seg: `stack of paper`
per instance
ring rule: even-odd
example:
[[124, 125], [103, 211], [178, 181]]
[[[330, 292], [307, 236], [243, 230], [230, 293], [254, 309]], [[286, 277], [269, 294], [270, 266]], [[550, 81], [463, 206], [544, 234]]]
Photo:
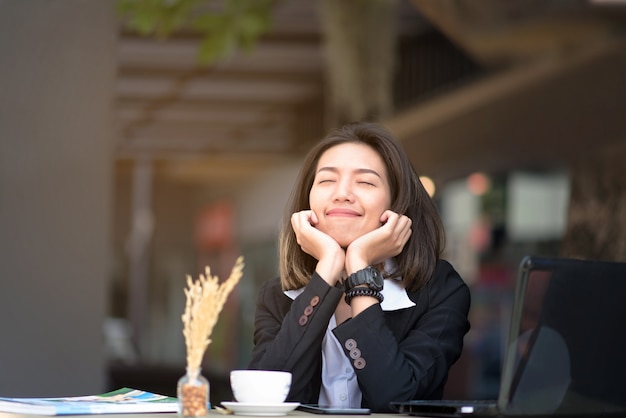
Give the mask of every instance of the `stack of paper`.
[[175, 398], [134, 389], [123, 388], [118, 390], [99, 395], [56, 398], [6, 398], [0, 397], [0, 411], [21, 414], [52, 415], [66, 415], [144, 413], [178, 412], [178, 400]]

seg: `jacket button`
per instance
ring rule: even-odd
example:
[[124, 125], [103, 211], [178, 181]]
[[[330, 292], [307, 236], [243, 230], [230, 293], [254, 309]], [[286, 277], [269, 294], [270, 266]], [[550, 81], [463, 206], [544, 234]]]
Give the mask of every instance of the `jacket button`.
[[360, 356], [361, 358], [361, 353], [360, 349], [359, 349], [355, 347], [351, 350], [350, 350], [349, 354], [352, 359], [358, 359]]
[[357, 347], [357, 344], [355, 340], [353, 339], [347, 339], [344, 345], [347, 350], [352, 350], [352, 349]]
[[313, 307], [309, 305], [304, 309], [304, 313], [306, 316], [310, 316], [313, 312]]
[[308, 317], [306, 315], [302, 315], [299, 319], [299, 321], [298, 322], [300, 326], [305, 326], [308, 321]]
[[360, 358], [355, 359], [354, 363], [353, 363], [355, 368], [360, 370], [364, 368], [366, 364], [366, 361], [362, 357]]
[[314, 307], [318, 305], [320, 300], [320, 298], [319, 296], [315, 296], [311, 299], [310, 304], [310, 305]]

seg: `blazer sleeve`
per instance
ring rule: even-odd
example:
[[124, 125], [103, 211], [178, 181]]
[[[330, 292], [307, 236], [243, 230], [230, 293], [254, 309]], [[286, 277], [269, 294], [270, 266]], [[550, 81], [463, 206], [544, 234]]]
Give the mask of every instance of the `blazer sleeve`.
[[435, 274], [425, 287], [410, 296], [417, 306], [400, 311], [383, 312], [379, 304], [374, 305], [356, 317], [341, 324], [333, 331], [353, 364], [363, 396], [363, 405], [377, 412], [390, 410], [389, 402], [416, 399], [430, 399], [441, 398], [449, 369], [461, 354], [464, 336], [469, 330], [468, 314], [470, 303], [469, 289], [449, 263], [440, 261]]
[[281, 291], [279, 280], [266, 281], [258, 291], [255, 317], [254, 346], [249, 367], [255, 369], [278, 370], [290, 371], [292, 375], [292, 384], [287, 400], [310, 403], [317, 403], [321, 381], [321, 361], [322, 342], [330, 321], [342, 294], [341, 290], [329, 285], [315, 272], [309, 283], [301, 294], [293, 301]]

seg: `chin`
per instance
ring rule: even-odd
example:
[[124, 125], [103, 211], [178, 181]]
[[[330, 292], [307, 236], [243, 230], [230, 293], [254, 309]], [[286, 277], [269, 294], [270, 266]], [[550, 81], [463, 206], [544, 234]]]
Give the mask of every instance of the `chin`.
[[347, 248], [352, 242], [364, 234], [362, 233], [356, 233], [350, 230], [340, 230], [336, 229], [329, 232], [323, 231], [333, 238], [343, 249]]
[[344, 249], [345, 249], [357, 238], [355, 237], [342, 237], [336, 238], [338, 237], [333, 237], [338, 244]]

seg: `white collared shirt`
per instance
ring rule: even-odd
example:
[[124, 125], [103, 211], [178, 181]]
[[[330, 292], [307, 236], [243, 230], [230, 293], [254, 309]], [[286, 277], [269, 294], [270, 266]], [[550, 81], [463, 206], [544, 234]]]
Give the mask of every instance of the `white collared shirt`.
[[[361, 407], [362, 396], [353, 367], [349, 360], [345, 355], [340, 343], [331, 331], [337, 326], [334, 314], [330, 320], [322, 344], [322, 383], [318, 403], [322, 405], [329, 405], [334, 407], [351, 408]], [[416, 305], [409, 298], [399, 278], [384, 279], [384, 286], [382, 292], [384, 299], [380, 306], [383, 311], [392, 311], [411, 307]], [[304, 288], [283, 292], [293, 300], [302, 293]]]

